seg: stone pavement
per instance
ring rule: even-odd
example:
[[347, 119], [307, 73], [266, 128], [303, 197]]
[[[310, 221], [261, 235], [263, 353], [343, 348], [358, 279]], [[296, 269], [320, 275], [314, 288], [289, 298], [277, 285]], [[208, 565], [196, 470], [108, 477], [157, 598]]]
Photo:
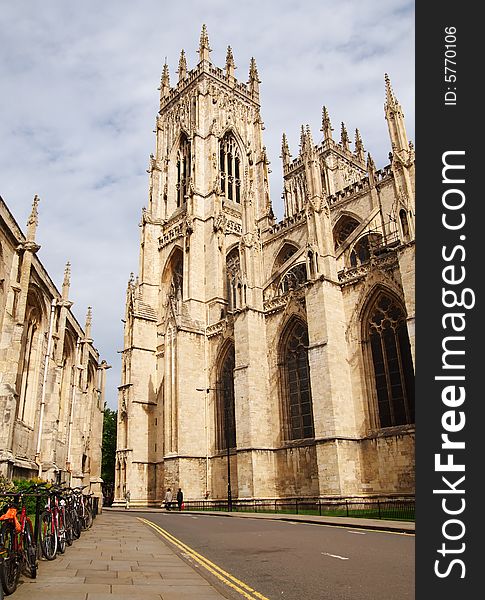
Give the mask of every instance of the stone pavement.
[[37, 579], [32, 580], [22, 575], [17, 589], [11, 597], [15, 600], [159, 600], [224, 600], [223, 596], [192, 568], [180, 558], [157, 536], [153, 530], [134, 518], [127, 518], [126, 513], [105, 511], [97, 516], [91, 529], [82, 533], [81, 538], [53, 561], [40, 560]]
[[[223, 596], [195, 570], [175, 554], [153, 530], [134, 518], [129, 517], [123, 508], [104, 508], [102, 514], [97, 516], [92, 527], [53, 561], [40, 560], [37, 580], [32, 580], [22, 575], [17, 591], [11, 596], [15, 600], [116, 600], [224, 600]], [[201, 514], [232, 518], [250, 518], [298, 521], [340, 526], [400, 532], [414, 534], [415, 523], [354, 518], [252, 513], [227, 513], [214, 511]], [[165, 509], [130, 508], [130, 514], [165, 512]]]

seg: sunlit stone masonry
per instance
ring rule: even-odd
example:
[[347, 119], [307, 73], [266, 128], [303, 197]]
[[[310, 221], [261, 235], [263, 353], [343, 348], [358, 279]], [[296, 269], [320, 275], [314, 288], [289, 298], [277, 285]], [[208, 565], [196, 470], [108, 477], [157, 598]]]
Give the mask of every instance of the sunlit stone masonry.
[[40, 477], [45, 480], [67, 481], [73, 485], [88, 485], [95, 494], [101, 498], [101, 451], [103, 416], [105, 371], [108, 366], [105, 361], [100, 362], [91, 337], [92, 311], [88, 308], [84, 331], [70, 310], [73, 303], [69, 298], [71, 264], [67, 263], [60, 293], [37, 256], [40, 247], [35, 240], [38, 218], [39, 197], [35, 196], [25, 236], [4, 201], [0, 199], [0, 473], [9, 478], [21, 478]]
[[141, 216], [140, 272], [128, 280], [119, 402], [115, 502], [121, 503], [129, 490], [132, 505], [159, 505], [167, 487], [183, 489], [186, 499], [227, 498], [229, 457], [232, 498], [337, 497], [413, 495], [414, 491], [414, 282], [415, 228], [414, 150], [406, 135], [403, 112], [386, 74], [384, 110], [390, 137], [390, 163], [378, 170], [357, 129], [353, 142], [342, 122], [338, 140], [327, 109], [323, 106], [321, 135], [315, 145], [309, 126], [303, 126], [296, 156], [292, 158], [285, 134], [282, 143], [285, 215], [277, 223], [272, 210], [259, 95], [260, 80], [255, 60], [250, 59], [248, 83], [237, 81], [232, 50], [229, 46], [224, 70], [212, 64], [207, 29], [202, 27], [198, 64], [190, 70], [182, 50], [175, 84], [170, 83], [168, 65], [164, 64], [160, 90], [160, 110], [156, 118], [156, 149], [149, 162], [149, 194]]

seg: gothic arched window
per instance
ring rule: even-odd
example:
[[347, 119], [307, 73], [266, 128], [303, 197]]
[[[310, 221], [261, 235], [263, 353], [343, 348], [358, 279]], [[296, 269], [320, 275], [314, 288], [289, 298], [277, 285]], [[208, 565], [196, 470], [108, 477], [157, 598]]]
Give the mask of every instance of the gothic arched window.
[[65, 334], [63, 351], [61, 380], [59, 392], [60, 393], [59, 414], [59, 430], [62, 431], [66, 430], [68, 426], [68, 420], [69, 406], [72, 400], [72, 393], [75, 382], [75, 345], [72, 334], [66, 330]]
[[366, 326], [374, 373], [378, 412], [381, 428], [414, 423], [414, 371], [404, 310], [391, 296], [385, 293], [381, 293], [376, 300], [369, 314]]
[[181, 252], [178, 252], [173, 261], [172, 272], [171, 290], [173, 295], [176, 299], [183, 299], [183, 257]]
[[350, 255], [350, 263], [352, 267], [369, 262], [372, 256], [381, 253], [383, 246], [383, 241], [380, 233], [369, 233], [369, 234], [359, 239], [355, 245]]
[[308, 331], [306, 325], [299, 320], [294, 320], [289, 326], [284, 336], [281, 351], [281, 375], [283, 398], [283, 410], [284, 432], [285, 439], [292, 440], [314, 438], [314, 430], [313, 415], [308, 354]]
[[221, 184], [221, 190], [227, 199], [240, 204], [241, 192], [241, 161], [239, 148], [233, 135], [229, 133], [224, 136], [220, 143], [220, 153], [219, 157]]
[[293, 255], [297, 253], [298, 249], [297, 247], [289, 243], [285, 243], [282, 248], [279, 252], [276, 258], [274, 265], [273, 271], [275, 271], [285, 264]]
[[229, 345], [223, 356], [219, 371], [219, 375], [217, 387], [217, 411], [216, 416], [217, 420], [216, 439], [216, 444], [219, 451], [226, 450], [229, 448], [235, 448], [236, 444], [235, 400], [234, 385], [235, 350], [233, 343]]
[[177, 192], [177, 207], [181, 207], [185, 202], [185, 198], [188, 194], [191, 171], [191, 148], [190, 143], [184, 133], [181, 138], [180, 145], [177, 154], [177, 160], [176, 164], [177, 168], [177, 182], [176, 186]]
[[359, 264], [364, 264], [370, 260], [371, 253], [371, 249], [368, 238], [367, 236], [360, 240], [356, 245], [354, 250], [358, 260]]
[[403, 237], [403, 240], [406, 241], [409, 239], [409, 227], [407, 213], [404, 209], [401, 209], [399, 213], [400, 218]]
[[226, 260], [226, 297], [228, 305], [228, 311], [232, 311], [237, 308], [237, 303], [238, 287], [241, 283], [240, 278], [240, 261], [239, 248], [235, 247], [228, 253]]
[[280, 293], [284, 294], [292, 290], [296, 289], [307, 281], [307, 269], [305, 263], [300, 263], [287, 270], [281, 278], [279, 286]]
[[40, 306], [40, 299], [37, 298], [36, 294], [29, 291], [27, 302], [28, 303], [22, 340], [22, 352], [21, 359], [19, 363], [20, 369], [18, 376], [19, 388], [19, 400], [17, 410], [17, 418], [26, 423], [32, 426], [34, 425], [39, 375], [39, 362], [42, 351], [43, 337], [41, 329], [42, 327], [42, 310]]
[[343, 215], [338, 221], [334, 228], [333, 234], [335, 247], [336, 248], [342, 244], [351, 234], [359, 225], [359, 222], [354, 218], [347, 215]]

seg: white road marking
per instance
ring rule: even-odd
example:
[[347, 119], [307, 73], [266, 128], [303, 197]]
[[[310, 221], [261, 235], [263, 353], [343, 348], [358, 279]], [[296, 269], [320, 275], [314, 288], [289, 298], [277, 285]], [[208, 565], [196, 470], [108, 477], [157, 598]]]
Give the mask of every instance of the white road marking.
[[348, 531], [348, 533], [356, 534], [361, 535], [366, 535], [366, 533], [365, 532], [355, 531]]
[[335, 558], [342, 560], [346, 560], [350, 559], [348, 557], [344, 557], [337, 555], [332, 554], [324, 552], [323, 552], [320, 554], [327, 556]]

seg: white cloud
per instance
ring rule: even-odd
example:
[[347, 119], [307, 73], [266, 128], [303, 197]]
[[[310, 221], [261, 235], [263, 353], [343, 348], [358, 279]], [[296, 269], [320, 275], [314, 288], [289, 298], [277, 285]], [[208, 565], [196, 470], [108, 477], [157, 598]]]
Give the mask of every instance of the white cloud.
[[120, 355], [126, 282], [131, 271], [137, 272], [140, 210], [146, 204], [148, 183], [147, 168], [149, 154], [154, 150], [153, 128], [158, 104], [158, 88], [163, 61], [167, 57], [173, 84], [181, 48], [185, 49], [190, 68], [196, 65], [201, 23], [207, 23], [214, 64], [224, 66], [227, 46], [232, 45], [239, 79], [246, 82], [250, 57], [255, 56], [260, 76], [264, 139], [272, 165], [272, 198], [276, 214], [281, 217], [281, 163], [279, 157], [282, 131], [287, 134], [293, 156], [298, 152], [300, 125], [309, 123], [316, 143], [320, 138], [322, 104], [327, 106], [337, 136], [344, 120], [350, 134], [358, 127], [378, 166], [386, 164], [389, 147], [384, 114], [384, 72], [388, 72], [406, 115], [408, 135], [414, 139], [414, 3], [398, 0], [309, 1], [303, 4], [287, 0], [232, 3], [217, 0], [174, 2], [113, 0], [76, 2], [72, 0], [28, 1], [3, 4], [0, 19], [2, 34], [0, 120], [0, 193], [23, 228], [35, 193], [41, 197], [38, 239], [42, 246], [39, 255], [55, 282], [60, 285], [66, 260], [73, 262], [71, 294], [77, 319], [83, 324], [88, 304], [93, 306], [93, 337], [102, 357], [113, 365], [107, 380], [109, 405], [114, 408], [120, 377]]

